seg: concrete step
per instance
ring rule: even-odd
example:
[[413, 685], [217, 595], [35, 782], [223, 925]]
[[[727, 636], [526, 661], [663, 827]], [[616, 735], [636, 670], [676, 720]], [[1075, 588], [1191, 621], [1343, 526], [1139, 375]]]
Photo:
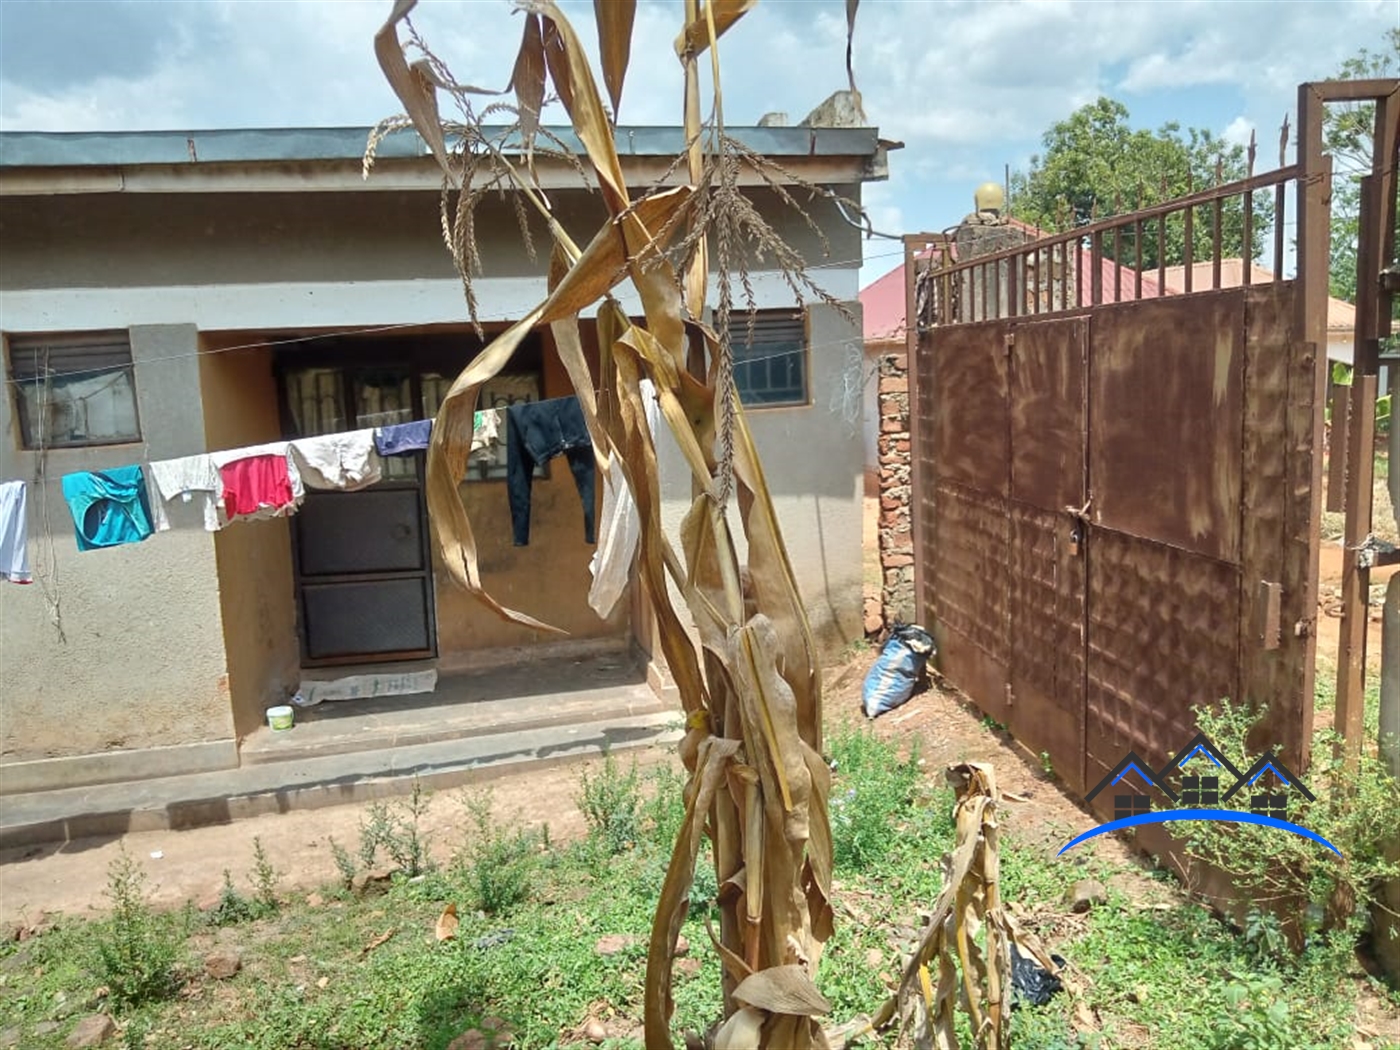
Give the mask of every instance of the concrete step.
[[456, 787], [501, 771], [533, 763], [560, 763], [638, 747], [676, 742], [683, 734], [680, 712], [660, 707], [635, 714], [598, 710], [596, 700], [589, 719], [566, 724], [514, 725], [502, 732], [480, 724], [477, 732], [441, 739], [361, 750], [317, 752], [309, 742], [295, 743], [296, 729], [270, 746], [290, 748], [276, 761], [264, 759], [230, 770], [6, 796], [0, 810], [0, 850], [147, 830], [173, 830], [224, 823], [258, 815], [358, 802], [410, 792], [415, 779], [432, 791]]

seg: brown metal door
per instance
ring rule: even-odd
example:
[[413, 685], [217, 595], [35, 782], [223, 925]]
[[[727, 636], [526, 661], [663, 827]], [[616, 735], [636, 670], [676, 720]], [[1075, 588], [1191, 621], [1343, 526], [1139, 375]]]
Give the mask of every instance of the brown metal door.
[[1009, 604], [1010, 608], [1009, 726], [1015, 736], [1034, 752], [1048, 755], [1056, 772], [1075, 789], [1083, 787], [1085, 710], [1085, 593], [1086, 565], [1084, 527], [1077, 513], [1086, 503], [1088, 320], [1083, 317], [1016, 325], [1010, 336], [1010, 461], [1011, 467]]
[[[436, 654], [433, 587], [422, 479], [422, 454], [384, 458], [384, 480], [358, 492], [308, 490], [303, 506], [292, 520], [296, 586], [303, 663], [309, 666], [370, 661], [428, 658]], [[412, 369], [319, 367], [288, 372], [285, 382], [296, 437], [405, 422], [421, 416], [422, 401], [417, 374]]]

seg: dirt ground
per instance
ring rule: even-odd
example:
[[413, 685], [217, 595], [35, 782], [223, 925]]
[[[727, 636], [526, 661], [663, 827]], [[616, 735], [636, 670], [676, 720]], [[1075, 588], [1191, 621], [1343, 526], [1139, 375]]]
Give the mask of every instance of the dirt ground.
[[[257, 837], [282, 877], [283, 890], [309, 892], [336, 876], [329, 844], [331, 838], [353, 850], [366, 806], [350, 805], [252, 818], [224, 825], [179, 831], [160, 831], [0, 852], [0, 922], [14, 924], [40, 921], [44, 913], [86, 914], [102, 910], [107, 867], [122, 846], [146, 866], [155, 902], [176, 907], [187, 900], [210, 905], [216, 899], [225, 867], [244, 886], [253, 861], [253, 840]], [[991, 761], [1005, 797], [1005, 823], [1026, 841], [1059, 845], [1095, 822], [1011, 742], [986, 729], [972, 706], [934, 690], [915, 698], [905, 708], [873, 723], [876, 733], [887, 738], [918, 739], [931, 772], [957, 760]], [[560, 765], [503, 775], [490, 783], [494, 810], [501, 818], [536, 826], [548, 822], [552, 838], [566, 839], [583, 833], [583, 821], [575, 803], [581, 771], [598, 762]], [[859, 688], [875, 653], [853, 652], [827, 675], [827, 717], [859, 721]], [[437, 857], [444, 859], [465, 836], [467, 820], [459, 791], [432, 796], [423, 824]], [[1338, 620], [1324, 611], [1319, 617], [1319, 653], [1335, 667]], [[1322, 601], [1340, 580], [1341, 548], [1325, 543], [1322, 566]], [[643, 767], [676, 761], [669, 749], [655, 748], [632, 752]], [[1379, 669], [1379, 623], [1373, 623], [1368, 662], [1374, 672]], [[1130, 850], [1115, 841], [1104, 840], [1100, 848], [1119, 851], [1110, 860], [1131, 860]], [[867, 545], [873, 540], [876, 500], [867, 500]], [[878, 585], [878, 564], [867, 556], [867, 586]]]

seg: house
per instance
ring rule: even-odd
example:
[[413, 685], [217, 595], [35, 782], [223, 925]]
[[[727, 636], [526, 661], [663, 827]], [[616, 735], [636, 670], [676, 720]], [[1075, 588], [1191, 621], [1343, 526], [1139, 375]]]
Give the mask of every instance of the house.
[[[587, 602], [591, 579], [578, 490], [560, 459], [535, 472], [529, 546], [513, 545], [502, 451], [472, 465], [459, 490], [476, 529], [483, 582], [498, 599], [567, 631], [567, 640], [503, 621], [445, 581], [426, 511], [421, 455], [385, 460], [383, 480], [359, 491], [309, 492], [298, 513], [209, 530], [171, 503], [172, 530], [126, 546], [79, 552], [60, 480], [67, 475], [430, 417], [458, 371], [482, 348], [439, 229], [440, 171], [416, 135], [399, 131], [380, 143], [372, 177], [361, 176], [367, 128], [0, 134], [0, 311], [7, 391], [0, 401], [0, 481], [26, 481], [32, 587], [0, 583], [0, 790], [4, 793], [237, 767], [241, 742], [306, 679], [376, 668], [461, 674], [494, 664], [582, 652], [637, 653], [657, 688], [665, 682], [649, 610], [635, 581], [606, 620]], [[798, 304], [778, 271], [751, 273], [759, 310], [756, 340], [736, 339], [736, 375], [815, 633], [831, 643], [861, 631], [860, 451], [831, 415], [860, 331], [838, 308]], [[484, 271], [474, 285], [487, 340], [545, 298], [547, 261], [526, 251], [510, 199], [489, 195], [475, 215]], [[863, 181], [884, 176], [884, 151], [873, 129], [731, 129], [732, 134], [802, 178], [858, 200]], [[538, 332], [483, 394], [482, 407], [566, 396], [571, 388], [547, 331]], [[662, 184], [684, 143], [680, 128], [618, 128], [624, 175], [638, 190]], [[565, 227], [586, 239], [607, 212], [567, 162], [538, 154], [535, 168]], [[826, 200], [807, 205], [838, 263], [820, 269], [823, 286], [843, 304], [857, 300], [861, 237]], [[820, 258], [821, 239], [769, 189], [744, 176], [756, 206], [803, 257]], [[665, 517], [673, 530], [692, 501], [688, 468], [667, 434], [658, 442]], [[596, 334], [585, 320], [585, 350], [597, 362]]]
[[[1271, 749], [1259, 757], [1251, 767], [1238, 777], [1235, 783], [1222, 797], [1222, 802], [1227, 802], [1244, 789], [1249, 788], [1250, 811], [1256, 814], [1286, 821], [1289, 792], [1294, 790], [1310, 802], [1316, 801], [1315, 797], [1302, 781], [1289, 771]], [[1272, 791], [1267, 783], [1259, 783], [1265, 775], [1272, 775], [1274, 782]]]

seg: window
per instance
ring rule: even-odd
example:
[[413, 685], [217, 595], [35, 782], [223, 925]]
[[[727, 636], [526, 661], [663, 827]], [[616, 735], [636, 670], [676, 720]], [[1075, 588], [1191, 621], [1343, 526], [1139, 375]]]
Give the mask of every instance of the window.
[[1135, 794], [1115, 795], [1115, 821], [1151, 812], [1151, 800], [1147, 795]]
[[1182, 779], [1181, 804], [1192, 807], [1213, 807], [1219, 804], [1219, 776], [1208, 776], [1186, 775]]
[[750, 407], [806, 404], [808, 400], [807, 377], [808, 346], [803, 313], [797, 309], [758, 311], [753, 318], [753, 331], [749, 330], [750, 315], [738, 310], [730, 316], [729, 331], [735, 362], [735, 382], [743, 405]]
[[1251, 798], [1251, 811], [1256, 814], [1282, 820], [1287, 820], [1287, 792], [1254, 794]]
[[140, 431], [130, 345], [125, 331], [57, 336], [12, 336], [8, 339], [11, 376], [15, 381], [22, 442], [26, 449], [91, 446], [140, 441]]

